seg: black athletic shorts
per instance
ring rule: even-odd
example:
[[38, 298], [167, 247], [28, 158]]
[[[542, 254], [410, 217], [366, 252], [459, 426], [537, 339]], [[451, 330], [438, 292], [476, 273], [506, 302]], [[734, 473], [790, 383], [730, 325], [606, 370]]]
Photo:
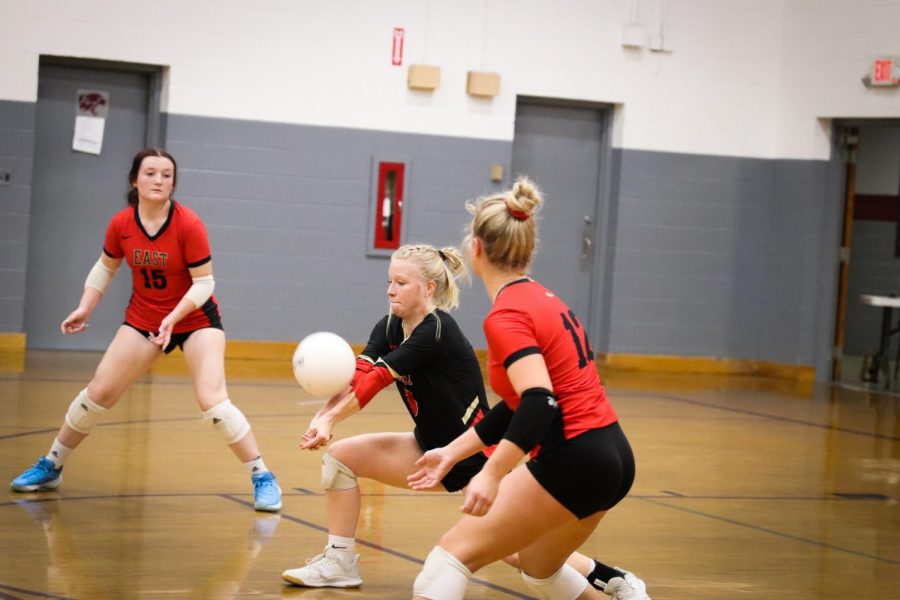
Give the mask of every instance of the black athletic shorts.
[[[457, 463], [441, 481], [445, 489], [450, 492], [455, 492], [464, 488], [468, 483], [482, 468], [487, 460], [487, 456], [481, 452], [479, 452]], [[413, 433], [418, 444], [423, 452], [430, 450], [420, 436], [417, 427]]]
[[[169, 344], [164, 349], [164, 353], [169, 354], [177, 347], [183, 351], [183, 343], [189, 338], [192, 333], [201, 329], [212, 328], [223, 330], [223, 328], [220, 321], [208, 326], [185, 332], [175, 333], [171, 335]], [[150, 338], [151, 332], [139, 328], [127, 322], [122, 323], [128, 326], [140, 333], [145, 337]]]
[[625, 497], [633, 483], [635, 475], [635, 464], [631, 446], [617, 422], [602, 428], [591, 430], [546, 449], [541, 449], [537, 457], [527, 461], [526, 466], [541, 486], [566, 508], [581, 520], [599, 511], [610, 509]]

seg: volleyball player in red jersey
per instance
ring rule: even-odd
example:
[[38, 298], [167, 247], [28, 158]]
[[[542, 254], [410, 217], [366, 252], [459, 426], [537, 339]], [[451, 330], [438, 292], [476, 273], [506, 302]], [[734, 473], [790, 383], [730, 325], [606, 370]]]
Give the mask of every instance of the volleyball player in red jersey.
[[[461, 600], [473, 571], [516, 552], [524, 581], [542, 598], [569, 600], [601, 597], [566, 560], [592, 533], [607, 511], [624, 498], [634, 481], [634, 456], [597, 374], [587, 335], [576, 315], [555, 294], [527, 276], [538, 234], [534, 214], [543, 200], [534, 185], [523, 177], [508, 191], [466, 206], [474, 216], [465, 247], [472, 270], [482, 280], [494, 306], [483, 323], [488, 345], [488, 370], [491, 387], [503, 399], [478, 423], [444, 447], [428, 450], [417, 463], [421, 469], [408, 478], [413, 489], [431, 488], [454, 464], [493, 443], [498, 445], [480, 472], [467, 485], [462, 511], [466, 514], [444, 535], [428, 556], [414, 584], [414, 598], [437, 600]], [[644, 584], [630, 573], [619, 571], [608, 578], [603, 590], [617, 599], [648, 599]], [[530, 452], [530, 460], [519, 466], [521, 459]]]
[[174, 158], [162, 149], [146, 148], [135, 154], [129, 174], [128, 207], [115, 214], [108, 225], [101, 256], [88, 275], [80, 304], [61, 324], [63, 334], [82, 333], [123, 260], [132, 270], [132, 296], [125, 312], [125, 319], [106, 351], [89, 385], [73, 400], [48, 454], [10, 483], [20, 493], [56, 489], [61, 482], [64, 461], [136, 379], [147, 372], [160, 355], [181, 347], [193, 380], [196, 397], [205, 419], [209, 419], [251, 474], [256, 510], [274, 512], [281, 510], [281, 492], [275, 477], [262, 460], [254, 435], [244, 414], [228, 399], [224, 370], [225, 337], [215, 296], [210, 249], [205, 226], [194, 212], [171, 198], [177, 181], [177, 167]]
[[[478, 360], [472, 347], [449, 312], [458, 305], [459, 290], [456, 279], [467, 275], [463, 259], [458, 250], [450, 247], [440, 249], [424, 244], [404, 245], [393, 253], [388, 272], [390, 313], [378, 320], [358, 361], [356, 373], [348, 389], [328, 400], [312, 419], [299, 447], [315, 451], [329, 443], [334, 425], [361, 410], [381, 390], [394, 382], [415, 425], [413, 432], [371, 432], [342, 439], [331, 445], [321, 460], [328, 519], [328, 541], [322, 553], [307, 561], [305, 566], [284, 571], [281, 578], [292, 584], [307, 587], [356, 587], [362, 584], [355, 538], [361, 507], [361, 497], [357, 481], [361, 476], [398, 487], [406, 487], [406, 478], [427, 450], [447, 444], [482, 418], [489, 409]], [[478, 452], [454, 465], [434, 489], [453, 492], [463, 489], [487, 461], [486, 453]], [[568, 560], [598, 588], [612, 578], [625, 574], [576, 552]], [[516, 566], [516, 556], [509, 556], [506, 561]]]

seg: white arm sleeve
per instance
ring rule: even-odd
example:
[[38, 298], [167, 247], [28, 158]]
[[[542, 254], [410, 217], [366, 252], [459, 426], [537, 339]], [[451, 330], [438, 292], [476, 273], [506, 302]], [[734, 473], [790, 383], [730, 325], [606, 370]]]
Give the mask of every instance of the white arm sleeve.
[[213, 292], [215, 285], [214, 279], [212, 274], [204, 276], [196, 277], [192, 277], [193, 284], [184, 296], [190, 299], [199, 308], [210, 298]]
[[85, 281], [84, 287], [90, 287], [99, 290], [104, 295], [116, 272], [116, 269], [110, 269], [103, 264], [102, 260], [98, 259], [89, 273]]

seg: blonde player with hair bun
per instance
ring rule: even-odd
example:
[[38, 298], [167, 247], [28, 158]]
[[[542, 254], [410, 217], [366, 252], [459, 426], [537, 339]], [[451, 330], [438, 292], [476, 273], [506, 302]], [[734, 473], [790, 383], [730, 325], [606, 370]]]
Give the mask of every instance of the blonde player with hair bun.
[[[537, 187], [526, 178], [518, 179], [511, 190], [466, 205], [473, 217], [465, 245], [469, 267], [482, 280], [494, 306], [483, 323], [488, 345], [488, 370], [492, 389], [503, 399], [482, 419], [446, 446], [428, 450], [417, 463], [421, 469], [408, 478], [413, 489], [430, 489], [458, 464], [492, 445], [497, 445], [481, 470], [467, 484], [462, 511], [466, 514], [442, 537], [427, 558], [412, 590], [415, 598], [434, 600], [461, 600], [474, 571], [516, 552], [523, 579], [539, 598], [562, 600], [598, 598], [599, 594], [570, 563], [570, 555], [587, 540], [607, 511], [623, 499], [634, 481], [634, 456], [597, 374], [588, 338], [576, 314], [555, 294], [527, 276], [538, 241], [535, 215], [544, 201]], [[617, 599], [649, 600], [644, 583], [632, 574], [598, 564], [596, 572], [602, 583], [596, 586]], [[531, 460], [520, 464], [527, 453]]]
[[[306, 561], [306, 566], [285, 570], [281, 577], [291, 584], [308, 587], [356, 587], [362, 584], [355, 536], [361, 508], [361, 497], [357, 481], [361, 476], [397, 487], [408, 488], [407, 477], [416, 470], [416, 463], [427, 450], [448, 444], [482, 418], [489, 410], [480, 367], [472, 347], [449, 312], [459, 304], [458, 280], [469, 278], [462, 255], [453, 247], [436, 248], [422, 243], [403, 246], [393, 253], [389, 267], [388, 296], [391, 310], [375, 324], [365, 349], [357, 359], [357, 372], [347, 390], [328, 400], [312, 419], [299, 447], [314, 450], [324, 447], [331, 438], [333, 425], [362, 409], [379, 391], [394, 382], [415, 425], [413, 432], [385, 432], [361, 434], [334, 442], [323, 456], [322, 479], [327, 504], [328, 540], [323, 553]], [[478, 452], [454, 465], [433, 486], [436, 490], [453, 492], [463, 489], [487, 461], [486, 453]], [[603, 565], [577, 553], [572, 559], [586, 576]]]
[[[393, 253], [388, 271], [389, 312], [375, 324], [363, 353], [358, 357], [356, 373], [348, 389], [328, 400], [312, 419], [299, 447], [316, 451], [330, 441], [332, 426], [362, 409], [380, 391], [394, 381], [416, 428], [408, 433], [383, 432], [362, 434], [334, 442], [322, 458], [322, 480], [328, 508], [328, 542], [323, 553], [307, 561], [304, 567], [286, 570], [281, 577], [290, 583], [308, 587], [358, 587], [362, 582], [359, 572], [359, 555], [355, 553], [355, 536], [360, 510], [360, 493], [357, 481], [361, 476], [406, 489], [406, 477], [415, 470], [415, 464], [425, 451], [449, 442], [489, 411], [476, 354], [448, 311], [458, 306], [459, 290], [456, 279], [468, 276], [460, 251], [451, 247], [439, 249], [425, 244], [404, 245]], [[479, 453], [460, 463], [437, 484], [444, 491], [460, 490], [485, 462], [485, 454]]]

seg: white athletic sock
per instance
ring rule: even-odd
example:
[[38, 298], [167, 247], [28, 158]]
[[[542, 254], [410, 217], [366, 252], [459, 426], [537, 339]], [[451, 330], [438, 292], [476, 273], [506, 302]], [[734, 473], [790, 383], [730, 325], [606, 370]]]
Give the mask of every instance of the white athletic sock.
[[67, 447], [61, 444], [57, 438], [55, 438], [50, 450], [45, 457], [54, 463], [57, 469], [61, 468], [73, 449]]
[[352, 561], [354, 556], [355, 544], [355, 537], [345, 537], [329, 534], [328, 539], [328, 547], [336, 553], [341, 560]]
[[269, 471], [260, 455], [257, 458], [248, 462], [243, 463], [244, 465], [252, 475], [260, 474]]

